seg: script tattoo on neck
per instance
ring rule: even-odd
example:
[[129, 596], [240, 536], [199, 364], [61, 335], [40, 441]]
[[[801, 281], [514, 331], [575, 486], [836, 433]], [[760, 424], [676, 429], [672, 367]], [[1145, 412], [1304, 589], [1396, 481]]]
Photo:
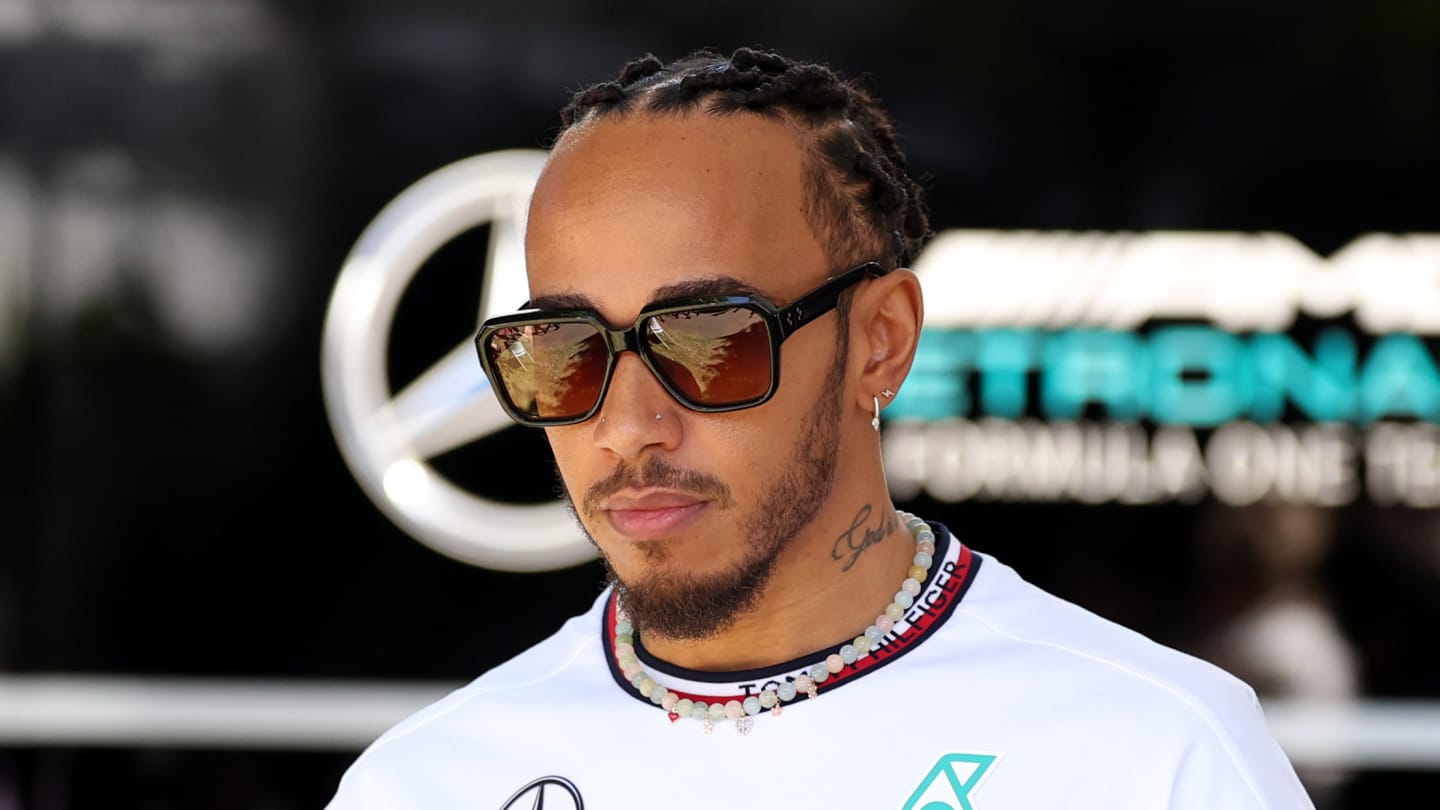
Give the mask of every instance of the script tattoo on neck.
[[845, 559], [842, 571], [848, 572], [864, 551], [895, 532], [897, 521], [893, 514], [883, 514], [878, 526], [872, 529], [865, 526], [872, 512], [871, 504], [865, 504], [857, 513], [850, 527], [837, 537], [832, 548], [832, 559], [838, 561]]

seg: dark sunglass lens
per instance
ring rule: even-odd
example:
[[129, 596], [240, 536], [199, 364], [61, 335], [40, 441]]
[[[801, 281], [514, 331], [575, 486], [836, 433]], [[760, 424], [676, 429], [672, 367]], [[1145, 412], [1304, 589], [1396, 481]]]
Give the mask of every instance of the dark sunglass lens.
[[538, 420], [561, 420], [581, 415], [590, 410], [600, 398], [608, 359], [604, 340], [594, 326], [581, 322], [552, 322], [502, 328], [491, 334], [483, 345], [504, 386], [503, 394], [521, 415]]
[[758, 313], [745, 308], [688, 311], [652, 316], [642, 324], [642, 338], [649, 356], [662, 374], [691, 401], [702, 405], [721, 406], [738, 404], [760, 399], [768, 392], [772, 378], [770, 337], [766, 323]]

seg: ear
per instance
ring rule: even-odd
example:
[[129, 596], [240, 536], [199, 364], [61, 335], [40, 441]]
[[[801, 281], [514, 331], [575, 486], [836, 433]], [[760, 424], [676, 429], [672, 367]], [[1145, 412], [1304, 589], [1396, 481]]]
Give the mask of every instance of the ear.
[[875, 396], [883, 409], [891, 399], [881, 393], [887, 390], [898, 393], [914, 359], [923, 320], [923, 297], [918, 278], [910, 269], [898, 268], [870, 282], [857, 293], [853, 306], [852, 349], [859, 356], [851, 357], [859, 371], [853, 377], [858, 383], [853, 392], [858, 406], [866, 413], [872, 412]]

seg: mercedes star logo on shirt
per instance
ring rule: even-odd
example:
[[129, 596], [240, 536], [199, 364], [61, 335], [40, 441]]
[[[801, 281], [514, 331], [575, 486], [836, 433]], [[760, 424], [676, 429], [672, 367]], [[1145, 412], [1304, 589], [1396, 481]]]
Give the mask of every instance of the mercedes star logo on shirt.
[[[498, 809], [501, 810], [567, 810], [583, 810], [583, 801], [577, 787], [567, 779], [557, 776], [546, 776], [534, 780], [523, 786]], [[553, 803], [546, 805], [547, 792]]]

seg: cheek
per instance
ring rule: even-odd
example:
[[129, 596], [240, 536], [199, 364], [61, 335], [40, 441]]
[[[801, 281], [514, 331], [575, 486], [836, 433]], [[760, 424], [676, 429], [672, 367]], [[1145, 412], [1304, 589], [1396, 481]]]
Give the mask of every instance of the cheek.
[[803, 330], [783, 346], [788, 352], [782, 355], [781, 382], [772, 403], [777, 409], [776, 423], [783, 426], [787, 438], [792, 439], [803, 434], [834, 392], [827, 389], [838, 358], [835, 332], [820, 326], [815, 334], [806, 334]]
[[784, 345], [788, 353], [782, 353], [781, 384], [774, 397], [758, 408], [710, 417], [696, 433], [706, 436], [702, 441], [707, 447], [701, 458], [722, 459], [731, 486], [757, 488], [767, 485], [792, 462], [796, 451], [795, 443], [807, 433], [810, 423], [822, 409], [821, 402], [834, 359], [833, 335], [820, 334], [819, 340], [801, 341], [799, 334]]
[[792, 407], [777, 396], [764, 406], [732, 415], [726, 424], [718, 424], [703, 442], [704, 448], [695, 458], [709, 460], [716, 474], [721, 475], [737, 494], [749, 494], [740, 501], [754, 503], [754, 495], [772, 487], [776, 476], [785, 472], [794, 454], [794, 439], [801, 433], [807, 409]]
[[[564, 484], [573, 497], [582, 497], [588, 481], [585, 470], [587, 455], [584, 451], [586, 446], [577, 426], [560, 428], [545, 428], [551, 452]], [[589, 456], [598, 456], [591, 443]]]

